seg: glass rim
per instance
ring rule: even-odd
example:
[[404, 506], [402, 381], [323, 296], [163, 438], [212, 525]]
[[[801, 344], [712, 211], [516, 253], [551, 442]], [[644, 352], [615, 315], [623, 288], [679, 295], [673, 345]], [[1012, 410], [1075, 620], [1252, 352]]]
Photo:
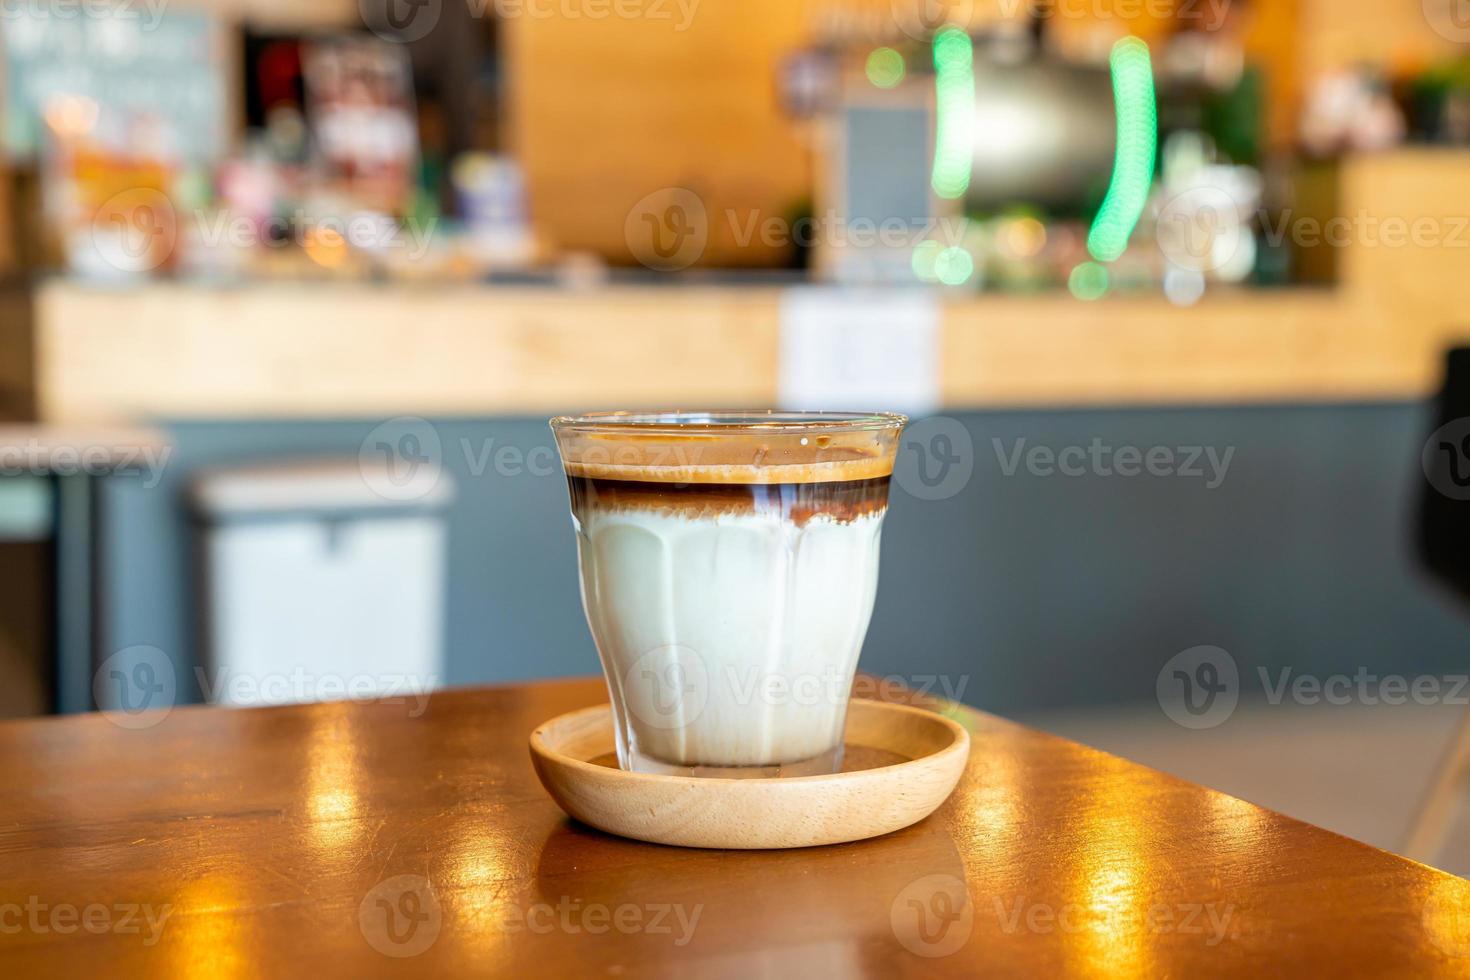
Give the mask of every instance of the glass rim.
[[552, 429], [594, 433], [707, 434], [744, 433], [799, 434], [809, 432], [846, 432], [900, 430], [910, 421], [906, 415], [890, 412], [797, 411], [767, 410], [717, 410], [705, 411], [672, 410], [668, 411], [603, 411], [551, 418]]

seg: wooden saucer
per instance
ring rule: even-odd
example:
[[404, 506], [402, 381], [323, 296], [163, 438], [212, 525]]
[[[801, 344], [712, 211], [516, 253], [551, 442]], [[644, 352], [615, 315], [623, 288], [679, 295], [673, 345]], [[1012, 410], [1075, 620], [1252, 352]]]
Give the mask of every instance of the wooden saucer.
[[790, 848], [861, 840], [908, 827], [932, 813], [953, 791], [968, 759], [969, 735], [956, 721], [923, 709], [856, 698], [849, 705], [846, 735], [847, 771], [832, 775], [747, 779], [701, 778], [628, 772], [617, 768], [610, 704], [574, 711], [541, 724], [530, 736], [530, 752], [539, 779], [557, 804], [573, 818], [610, 833], [645, 841], [679, 846], [730, 849]]

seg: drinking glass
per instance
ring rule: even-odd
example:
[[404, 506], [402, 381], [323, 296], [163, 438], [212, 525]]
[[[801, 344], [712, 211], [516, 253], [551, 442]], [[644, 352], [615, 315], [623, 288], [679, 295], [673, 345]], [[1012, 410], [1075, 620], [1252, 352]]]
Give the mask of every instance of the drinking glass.
[[710, 412], [600, 413], [551, 420], [569, 484], [584, 609], [605, 673], [612, 703], [619, 765], [633, 771], [703, 776], [781, 776], [831, 773], [840, 770], [847, 703], [877, 588], [880, 535], [903, 416], [889, 413]]

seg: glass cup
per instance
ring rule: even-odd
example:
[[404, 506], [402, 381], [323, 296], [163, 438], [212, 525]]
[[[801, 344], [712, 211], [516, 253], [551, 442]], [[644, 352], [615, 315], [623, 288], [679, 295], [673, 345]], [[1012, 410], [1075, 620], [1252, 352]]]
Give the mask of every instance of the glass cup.
[[584, 610], [604, 668], [613, 708], [619, 766], [630, 771], [702, 776], [788, 776], [832, 773], [840, 770], [847, 703], [876, 594], [880, 535], [903, 416], [883, 413], [683, 412], [644, 414], [614, 412], [551, 420], [569, 483]]

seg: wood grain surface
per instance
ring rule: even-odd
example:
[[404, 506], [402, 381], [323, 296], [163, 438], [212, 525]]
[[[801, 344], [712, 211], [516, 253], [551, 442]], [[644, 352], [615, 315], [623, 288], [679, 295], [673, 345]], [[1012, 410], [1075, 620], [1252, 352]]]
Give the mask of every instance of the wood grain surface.
[[959, 711], [974, 747], [956, 794], [929, 820], [870, 842], [771, 853], [689, 850], [616, 839], [569, 821], [537, 785], [525, 743], [540, 721], [605, 698], [599, 679], [438, 693], [425, 702], [342, 704], [251, 710], [184, 708], [119, 725], [103, 715], [0, 723], [0, 977], [710, 976], [714, 977], [977, 976], [1470, 976], [1470, 883], [1189, 783], [978, 712]]
[[[59, 424], [122, 425], [163, 418], [390, 418], [397, 415], [551, 415], [581, 408], [764, 407], [778, 403], [781, 291], [773, 288], [611, 287], [582, 294], [527, 287], [385, 287], [352, 284], [272, 285], [237, 292], [182, 284], [158, 284], [115, 291], [55, 282], [41, 290], [34, 381], [15, 380], [15, 404], [28, 404], [33, 390], [36, 419]], [[1129, 296], [1086, 305], [1068, 297], [975, 297], [944, 304], [938, 394], [945, 410], [1027, 407], [1415, 400], [1430, 394], [1439, 381], [1444, 346], [1470, 338], [1447, 314], [1396, 320], [1380, 315], [1376, 301], [1352, 302], [1329, 290], [1221, 293], [1188, 310], [1157, 298]]]

